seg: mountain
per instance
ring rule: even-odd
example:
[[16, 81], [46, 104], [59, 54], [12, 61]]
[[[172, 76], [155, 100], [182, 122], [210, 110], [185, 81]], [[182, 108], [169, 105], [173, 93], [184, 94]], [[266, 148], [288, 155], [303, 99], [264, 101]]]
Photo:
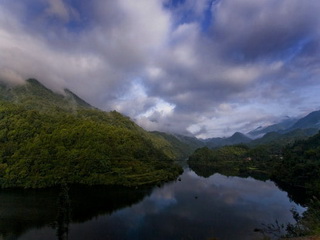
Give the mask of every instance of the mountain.
[[261, 137], [265, 134], [271, 132], [279, 132], [285, 130], [289, 128], [297, 122], [297, 119], [293, 118], [287, 118], [279, 122], [279, 123], [264, 127], [261, 126], [251, 131], [247, 134], [253, 138], [256, 138]]
[[300, 119], [292, 126], [285, 131], [291, 131], [295, 129], [304, 129], [311, 128], [320, 129], [320, 109], [319, 111], [315, 111], [310, 113], [306, 116]]
[[152, 133], [160, 138], [164, 139], [170, 145], [166, 145], [162, 146], [162, 151], [166, 152], [168, 154], [173, 155], [178, 157], [176, 158], [183, 160], [190, 156], [193, 152], [195, 150], [200, 147], [203, 147], [205, 144], [201, 141], [194, 137], [191, 137], [174, 134], [166, 133], [156, 131], [152, 132]]
[[295, 141], [305, 139], [318, 133], [318, 129], [313, 128], [309, 128], [307, 129], [296, 129], [289, 132], [284, 133], [276, 132], [270, 132], [264, 135], [263, 137], [256, 139], [249, 143], [250, 146], [256, 146], [266, 144], [273, 144], [279, 146], [277, 147], [282, 147], [295, 142]]
[[222, 147], [223, 146], [231, 145], [244, 143], [248, 143], [253, 140], [252, 139], [239, 132], [235, 132], [231, 137], [225, 138], [216, 138], [206, 139], [205, 142], [206, 146], [210, 148]]
[[28, 79], [24, 85], [11, 86], [0, 82], [0, 100], [15, 103], [20, 105], [26, 108], [31, 109], [42, 111], [48, 111], [54, 108], [58, 108], [65, 111], [72, 111], [76, 108], [94, 108], [68, 89], [64, 89], [64, 91], [60, 94], [56, 93], [42, 85], [38, 80], [34, 79]]
[[315, 111], [310, 113], [306, 116], [302, 118], [299, 119], [295, 118], [287, 118], [283, 120], [278, 123], [268, 126], [264, 127], [261, 126], [249, 132], [248, 131], [248, 136], [255, 138], [263, 137], [263, 135], [264, 135], [271, 132], [284, 133], [288, 133], [294, 130], [299, 129], [320, 129], [320, 109], [319, 111]]
[[69, 103], [72, 103], [78, 106], [89, 108], [93, 108], [92, 107], [89, 103], [86, 102], [71, 91], [68, 89], [64, 89], [64, 91], [66, 95], [67, 96], [65, 96]]
[[172, 161], [178, 156], [163, 151], [161, 146], [170, 145], [166, 140], [144, 130], [133, 122], [129, 118], [114, 111], [110, 112], [105, 112], [94, 108], [69, 90], [65, 90], [61, 94], [53, 92], [34, 79], [30, 79], [23, 85], [11, 86], [4, 84], [0, 84], [0, 187], [41, 188], [55, 186], [63, 183], [93, 185], [118, 185], [127, 186], [152, 185], [176, 178], [183, 170]]
[[234, 133], [231, 137], [230, 137], [226, 139], [228, 143], [228, 145], [230, 145], [242, 143], [247, 143], [251, 141], [252, 141], [252, 139], [239, 132]]

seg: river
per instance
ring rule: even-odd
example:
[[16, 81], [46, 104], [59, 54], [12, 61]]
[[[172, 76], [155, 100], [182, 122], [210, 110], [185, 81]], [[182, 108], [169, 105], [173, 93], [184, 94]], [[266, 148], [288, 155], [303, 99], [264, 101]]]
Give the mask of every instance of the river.
[[56, 189], [42, 190], [0, 190], [0, 239], [37, 240], [53, 240], [57, 239], [80, 240], [88, 239], [93, 240], [142, 240], [146, 239], [167, 240], [202, 240], [215, 239], [222, 240], [237, 239], [242, 240], [263, 239], [262, 231], [266, 232], [268, 225], [277, 223], [285, 224], [294, 222], [291, 211], [294, 207], [301, 214], [305, 209], [290, 199], [285, 191], [281, 190], [270, 180], [262, 181], [252, 178], [228, 177], [217, 173], [207, 178], [197, 176], [192, 170], [186, 169], [177, 181], [168, 183], [151, 189], [147, 188], [130, 189], [98, 187], [71, 187], [69, 191]]

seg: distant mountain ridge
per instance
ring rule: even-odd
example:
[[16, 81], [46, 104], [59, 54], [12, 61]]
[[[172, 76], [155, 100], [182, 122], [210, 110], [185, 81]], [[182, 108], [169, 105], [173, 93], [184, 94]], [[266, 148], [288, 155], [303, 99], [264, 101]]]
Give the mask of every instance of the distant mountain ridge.
[[261, 126], [247, 133], [247, 135], [253, 138], [256, 138], [261, 137], [265, 134], [271, 132], [280, 132], [285, 130], [289, 128], [295, 124], [298, 120], [299, 119], [292, 118], [288, 118], [283, 120], [278, 123], [274, 124], [264, 127]]
[[288, 118], [283, 120], [278, 123], [274, 124], [264, 127], [258, 127], [258, 128], [247, 133], [249, 137], [250, 136], [254, 138], [261, 137], [263, 137], [263, 135], [271, 132], [275, 132], [283, 134], [288, 133], [294, 130], [301, 129], [319, 129], [320, 131], [320, 110], [318, 111], [314, 111], [303, 117], [299, 119], [297, 118]]
[[[283, 120], [278, 123], [268, 126], [264, 127], [260, 127], [245, 134], [238, 132], [234, 133], [232, 136], [223, 138], [221, 137], [204, 139], [200, 139], [192, 138], [192, 145], [190, 142], [186, 145], [183, 146], [184, 150], [181, 150], [185, 153], [189, 153], [192, 149], [201, 147], [206, 146], [210, 148], [219, 148], [225, 146], [240, 144], [246, 144], [254, 146], [265, 144], [277, 144], [283, 146], [292, 143], [297, 140], [305, 139], [318, 133], [320, 129], [320, 111], [315, 111], [299, 119], [295, 118], [287, 118]], [[173, 134], [165, 133], [157, 133], [163, 136], [167, 135], [165, 138], [169, 141], [173, 141], [175, 145], [178, 149], [183, 139], [177, 137]]]
[[253, 140], [252, 139], [246, 136], [243, 133], [237, 132], [230, 137], [226, 138], [214, 138], [206, 139], [205, 142], [206, 146], [213, 148], [229, 145], [231, 145], [245, 143], [243, 144], [248, 143]]
[[309, 128], [305, 129], [295, 129], [291, 131], [285, 132], [270, 132], [266, 133], [263, 137], [253, 140], [248, 145], [255, 146], [266, 144], [275, 144], [279, 146], [285, 146], [285, 145], [294, 143], [297, 140], [302, 140], [314, 135], [318, 133], [319, 130], [314, 128]]
[[297, 129], [304, 129], [311, 128], [320, 129], [320, 110], [318, 111], [314, 111], [310, 113], [306, 116], [296, 121], [292, 126], [285, 130], [286, 132], [291, 131]]
[[261, 126], [245, 134], [238, 132], [234, 133], [232, 136], [223, 138], [212, 138], [204, 139], [203, 141], [207, 147], [212, 148], [217, 148], [230, 145], [242, 144], [242, 143], [250, 145], [255, 146], [263, 144], [279, 144], [283, 146], [287, 144], [292, 143], [297, 140], [305, 139], [313, 135], [317, 134], [320, 129], [320, 110], [312, 112], [305, 116], [299, 119], [295, 118], [287, 118], [283, 120], [278, 123], [274, 124], [264, 127]]

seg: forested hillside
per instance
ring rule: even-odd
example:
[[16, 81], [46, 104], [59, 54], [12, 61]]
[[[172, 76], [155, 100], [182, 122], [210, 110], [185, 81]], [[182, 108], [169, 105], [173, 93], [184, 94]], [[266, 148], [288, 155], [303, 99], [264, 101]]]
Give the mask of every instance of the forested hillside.
[[217, 149], [209, 149], [206, 147], [198, 149], [191, 155], [188, 161], [190, 167], [201, 175], [206, 177], [218, 172], [228, 175], [248, 175], [262, 174], [279, 182], [289, 185], [306, 189], [312, 195], [320, 196], [320, 132], [306, 140], [300, 140], [292, 144], [286, 146], [273, 144], [265, 145], [251, 146], [241, 145], [227, 146]]
[[306, 140], [297, 141], [296, 143], [291, 146], [286, 147], [284, 150], [283, 157], [276, 165], [273, 175], [274, 178], [285, 183], [295, 186], [299, 186], [308, 189], [310, 192], [315, 193], [320, 197], [320, 135], [320, 131], [317, 135], [313, 136]]
[[70, 91], [66, 91], [64, 95], [57, 94], [46, 88], [35, 80], [28, 80], [25, 85], [13, 87], [1, 85], [0, 94], [0, 186], [6, 187], [42, 188], [57, 185], [61, 183], [69, 183], [135, 186], [145, 184], [154, 184], [173, 179], [179, 175], [181, 169], [173, 163], [175, 156], [166, 154], [160, 147], [167, 143], [139, 127], [128, 118], [116, 112], [107, 113], [93, 108]]
[[172, 134], [155, 131], [151, 133], [159, 138], [157, 139], [163, 139], [164, 142], [168, 142], [170, 144], [164, 145], [162, 146], [162, 150], [169, 155], [176, 156], [179, 160], [184, 160], [190, 156], [196, 149], [205, 145], [205, 144], [196, 138], [194, 137], [190, 137], [178, 135], [174, 135]]

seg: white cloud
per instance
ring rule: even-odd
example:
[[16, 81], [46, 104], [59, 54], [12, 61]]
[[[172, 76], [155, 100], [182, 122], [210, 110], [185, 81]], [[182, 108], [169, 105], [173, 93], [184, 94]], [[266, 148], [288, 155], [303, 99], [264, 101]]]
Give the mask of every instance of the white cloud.
[[157, 103], [145, 112], [137, 116], [138, 118], [141, 117], [145, 117], [147, 118], [155, 115], [156, 114], [161, 116], [162, 117], [166, 117], [174, 112], [175, 105], [168, 103], [160, 99], [160, 100], [157, 101]]
[[[211, 26], [206, 31], [201, 25], [205, 12], [212, 2], [207, 0], [187, 0], [183, 3], [174, 7], [166, 0], [153, 0], [85, 1], [81, 3], [82, 9], [76, 3], [60, 0], [31, 0], [27, 3], [22, 0], [0, 2], [0, 77], [20, 82], [22, 78], [36, 77], [48, 87], [56, 89], [67, 87], [92, 104], [105, 110], [115, 109], [129, 116], [146, 128], [185, 133], [192, 133], [204, 137], [233, 134], [232, 132], [256, 127], [259, 123], [287, 114], [299, 114], [307, 109], [315, 109], [320, 99], [313, 89], [319, 89], [319, 51], [320, 3], [316, 0], [305, 2], [298, 0], [284, 0], [280, 2], [276, 0], [225, 0], [213, 5]], [[30, 6], [40, 2], [48, 4], [39, 12], [33, 13]], [[164, 1], [169, 7], [163, 7]]]
[[18, 74], [10, 69], [4, 68], [0, 68], [0, 80], [6, 82], [10, 84], [23, 84], [25, 83], [25, 79], [24, 79]]

